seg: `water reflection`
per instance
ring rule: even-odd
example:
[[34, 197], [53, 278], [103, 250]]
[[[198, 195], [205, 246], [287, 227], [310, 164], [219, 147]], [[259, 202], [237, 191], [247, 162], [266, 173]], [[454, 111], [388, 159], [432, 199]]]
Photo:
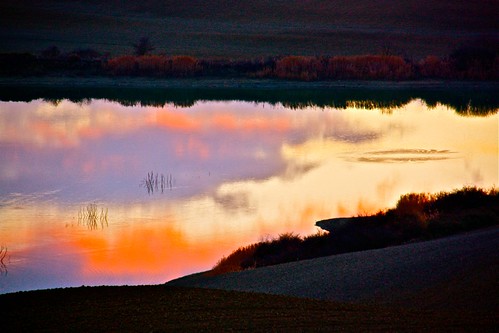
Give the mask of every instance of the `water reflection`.
[[85, 207], [82, 207], [78, 212], [78, 225], [83, 225], [87, 227], [91, 230], [94, 230], [99, 228], [104, 229], [104, 227], [108, 227], [108, 208], [104, 209], [102, 206], [99, 211], [97, 204], [89, 204]]
[[7, 256], [8, 251], [7, 247], [1, 246], [0, 247], [0, 276], [7, 275], [8, 273], [8, 271], [6, 263], [8, 259], [6, 258]]
[[160, 174], [150, 171], [140, 184], [140, 186], [146, 189], [148, 194], [160, 193], [164, 193], [165, 190], [172, 190], [174, 185], [175, 180], [171, 174], [166, 175], [166, 176], [162, 173]]
[[359, 155], [361, 156], [350, 157], [350, 160], [361, 162], [392, 163], [437, 161], [454, 158], [453, 154], [455, 153], [448, 150], [426, 149], [395, 149], [393, 150], [389, 150], [366, 152]]
[[460, 117], [455, 110], [440, 104], [430, 107], [420, 98], [398, 107], [368, 109], [350, 106], [344, 109], [307, 107], [301, 110], [263, 103], [229, 102], [200, 102], [191, 107], [123, 105], [105, 100], [93, 100], [78, 104], [63, 99], [56, 104], [43, 102], [0, 102], [0, 243], [9, 247], [9, 274], [0, 278], [0, 292], [41, 288], [101, 284], [131, 284], [160, 283], [178, 276], [210, 268], [218, 259], [235, 248], [266, 236], [289, 232], [308, 234], [315, 232], [315, 221], [328, 218], [370, 213], [394, 204], [400, 195], [409, 192], [435, 192], [473, 185], [488, 187], [498, 184], [498, 113], [482, 117]]
[[169, 104], [179, 107], [193, 107], [197, 102], [208, 101], [235, 100], [253, 103], [265, 103], [271, 105], [281, 105], [290, 109], [303, 109], [311, 107], [344, 109], [351, 108], [384, 109], [387, 113], [392, 109], [400, 108], [415, 99], [421, 99], [430, 108], [446, 105], [462, 116], [485, 116], [497, 113], [499, 107], [498, 86], [494, 83], [438, 83], [424, 82], [420, 85], [405, 85], [401, 83], [393, 85], [376, 82], [372, 84], [350, 82], [336, 82], [308, 83], [293, 82], [289, 84], [282, 83], [274, 88], [272, 82], [262, 81], [248, 82], [237, 88], [227, 88], [235, 83], [214, 81], [212, 88], [186, 88], [176, 84], [155, 88], [162, 83], [153, 82], [152, 87], [142, 88], [132, 87], [103, 87], [95, 88], [87, 86], [76, 87], [22, 86], [8, 86], [0, 88], [0, 101], [22, 101], [26, 102], [42, 99], [54, 105], [66, 99], [80, 105], [89, 104], [91, 100], [104, 99], [132, 107], [136, 105], [162, 107]]

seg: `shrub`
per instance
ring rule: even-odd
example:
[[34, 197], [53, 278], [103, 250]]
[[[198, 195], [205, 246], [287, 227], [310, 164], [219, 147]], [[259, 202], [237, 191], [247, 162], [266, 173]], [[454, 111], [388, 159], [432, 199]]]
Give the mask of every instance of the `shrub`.
[[194, 57], [188, 56], [176, 56], [172, 57], [171, 62], [171, 72], [174, 76], [178, 76], [182, 77], [191, 76], [195, 75], [198, 71], [198, 61]]
[[486, 42], [488, 41], [478, 41], [460, 47], [452, 52], [449, 57], [454, 74], [457, 78], [485, 80], [499, 78], [499, 72], [497, 69], [497, 65], [499, 54], [499, 47], [496, 41]]
[[488, 192], [482, 189], [475, 187], [464, 187], [464, 188], [448, 193], [444, 192], [437, 194], [435, 198], [431, 203], [431, 208], [442, 213], [449, 212], [459, 209], [477, 209], [495, 204], [499, 204], [499, 196], [497, 191], [493, 189]]
[[114, 75], [132, 75], [136, 73], [138, 68], [137, 58], [133, 56], [118, 56], [120, 57], [113, 58], [109, 60], [106, 67], [109, 72]]
[[256, 267], [273, 265], [286, 262], [297, 260], [299, 259], [300, 247], [302, 240], [299, 236], [292, 233], [279, 234], [279, 238], [259, 243], [254, 254], [254, 259]]
[[321, 62], [316, 58], [312, 57], [296, 56], [287, 56], [277, 61], [276, 64], [275, 75], [279, 78], [294, 79], [298, 79], [307, 81], [316, 80], [324, 74], [324, 69]]
[[214, 275], [227, 273], [232, 272], [239, 271], [250, 268], [255, 267], [255, 264], [253, 260], [254, 254], [258, 244], [251, 244], [251, 245], [244, 247], [239, 248], [228, 256], [220, 259], [210, 272]]
[[451, 72], [450, 63], [438, 57], [434, 56], [427, 56], [426, 58], [420, 61], [418, 65], [419, 73], [423, 78], [448, 78], [451, 76]]
[[169, 68], [168, 60], [165, 56], [153, 55], [144, 55], [136, 58], [138, 75], [157, 76], [161, 76], [168, 72]]
[[431, 200], [431, 196], [425, 193], [412, 193], [410, 194], [402, 195], [396, 205], [395, 211], [398, 216], [410, 215], [414, 215], [419, 216], [424, 214], [426, 207]]
[[408, 79], [413, 76], [413, 72], [412, 65], [408, 63], [398, 56], [386, 55], [365, 55], [367, 56], [337, 57], [333, 57], [328, 60], [327, 69], [327, 77], [337, 79], [378, 79], [401, 80]]

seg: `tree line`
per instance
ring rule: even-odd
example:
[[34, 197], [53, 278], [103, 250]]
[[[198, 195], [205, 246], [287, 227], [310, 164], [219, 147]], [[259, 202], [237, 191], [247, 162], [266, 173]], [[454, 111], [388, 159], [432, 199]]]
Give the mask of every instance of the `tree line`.
[[272, 56], [249, 59], [225, 59], [199, 58], [187, 55], [150, 54], [156, 49], [147, 38], [143, 38], [133, 45], [133, 54], [113, 56], [90, 49], [80, 49], [65, 53], [61, 52], [55, 45], [43, 50], [40, 54], [20, 53], [0, 54], [0, 75], [6, 76], [19, 75], [40, 75], [55, 74], [120, 76], [171, 77], [233, 77], [286, 79], [307, 81], [326, 80], [411, 80], [434, 79], [473, 80], [499, 80], [499, 46], [463, 46], [453, 51], [449, 56], [441, 57], [431, 55], [419, 60], [408, 59], [398, 55], [387, 54], [347, 56], [310, 56], [290, 55]]

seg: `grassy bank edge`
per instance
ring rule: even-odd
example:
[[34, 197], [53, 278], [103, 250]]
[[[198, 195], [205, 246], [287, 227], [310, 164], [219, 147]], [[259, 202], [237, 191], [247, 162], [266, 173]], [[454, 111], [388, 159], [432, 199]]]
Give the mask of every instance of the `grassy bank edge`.
[[211, 77], [189, 78], [163, 78], [129, 77], [87, 76], [78, 77], [62, 76], [43, 76], [33, 77], [13, 76], [11, 77], [0, 77], [0, 87], [60, 87], [73, 88], [86, 87], [97, 88], [120, 87], [144, 89], [151, 88], [178, 89], [297, 89], [326, 89], [345, 88], [378, 89], [440, 89], [444, 90], [455, 89], [481, 89], [494, 90], [499, 89], [499, 81], [448, 80], [418, 80], [396, 81], [356, 80], [294, 81], [296, 80], [249, 78], [223, 78]]
[[401, 196], [395, 208], [386, 209], [372, 215], [322, 220], [315, 224], [323, 230], [315, 234], [302, 237], [291, 232], [255, 243], [240, 247], [227, 256], [221, 258], [210, 271], [204, 275], [216, 275], [326, 256], [382, 248], [399, 245], [409, 242], [414, 242], [440, 238], [467, 231], [499, 225], [499, 189], [493, 188], [486, 190], [475, 187], [467, 186], [450, 192], [428, 193], [410, 193]]

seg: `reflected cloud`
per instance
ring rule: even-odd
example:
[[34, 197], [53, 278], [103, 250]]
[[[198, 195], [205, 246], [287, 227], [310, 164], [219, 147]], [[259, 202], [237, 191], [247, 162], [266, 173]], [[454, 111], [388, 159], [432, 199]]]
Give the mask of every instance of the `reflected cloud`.
[[285, 180], [289, 181], [300, 177], [311, 171], [319, 166], [319, 163], [294, 163], [294, 161], [290, 161], [288, 164], [286, 169], [284, 173], [281, 177]]
[[364, 153], [360, 156], [354, 157], [346, 157], [346, 160], [353, 162], [384, 163], [403, 163], [416, 162], [439, 161], [457, 158], [455, 157], [456, 153], [449, 150], [423, 149], [396, 149], [392, 150], [374, 151]]
[[251, 206], [249, 196], [247, 193], [240, 191], [242, 192], [236, 193], [216, 193], [213, 198], [216, 204], [220, 205], [224, 210], [231, 211], [243, 211], [250, 212]]
[[368, 141], [373, 141], [381, 137], [381, 133], [377, 133], [371, 132], [369, 133], [362, 133], [358, 134], [352, 133], [337, 133], [333, 136], [330, 137], [334, 139], [334, 140], [341, 141], [354, 144], [356, 143], [360, 143]]

